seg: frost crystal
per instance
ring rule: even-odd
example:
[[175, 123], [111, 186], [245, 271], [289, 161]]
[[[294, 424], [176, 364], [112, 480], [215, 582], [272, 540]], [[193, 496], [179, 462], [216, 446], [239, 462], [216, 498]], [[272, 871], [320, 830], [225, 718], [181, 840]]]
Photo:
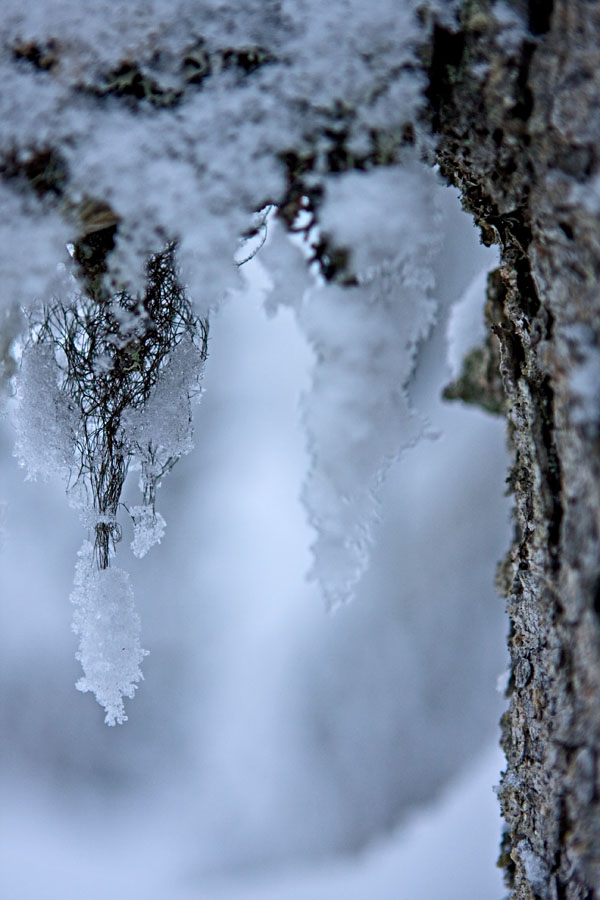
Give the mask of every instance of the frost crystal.
[[[434, 196], [435, 174], [413, 163], [405, 168], [345, 174], [330, 182], [319, 222], [338, 248], [349, 249], [354, 285], [321, 284], [304, 293], [299, 289], [295, 301], [299, 323], [316, 356], [311, 391], [303, 399], [303, 416], [312, 463], [302, 496], [316, 533], [312, 574], [320, 584], [330, 609], [349, 599], [367, 564], [374, 525], [378, 517], [378, 489], [391, 463], [421, 435], [423, 422], [410, 405], [405, 390], [414, 369], [417, 349], [435, 319], [431, 265], [440, 241]], [[283, 279], [271, 248], [267, 246], [266, 263], [274, 269], [274, 292], [269, 306], [294, 302], [280, 285]], [[298, 251], [289, 241], [286, 256], [297, 266]], [[283, 237], [276, 235], [277, 258]]]
[[78, 691], [93, 692], [98, 702], [106, 711], [105, 721], [108, 725], [121, 724], [127, 720], [122, 697], [133, 698], [138, 682], [143, 679], [139, 666], [147, 652], [140, 647], [140, 620], [135, 610], [133, 593], [127, 572], [116, 568], [100, 570], [95, 567], [93, 545], [86, 541], [79, 553], [80, 559], [76, 566], [75, 585], [71, 600], [75, 606], [73, 630], [79, 637], [79, 650], [76, 657], [81, 663], [85, 675], [77, 682]]
[[141, 469], [140, 486], [144, 503], [129, 510], [134, 523], [133, 552], [141, 557], [164, 535], [165, 521], [155, 510], [156, 490], [160, 480], [192, 446], [192, 398], [200, 394], [199, 383], [206, 353], [207, 325], [193, 314], [187, 295], [177, 277], [172, 246], [148, 261], [145, 292], [131, 295], [122, 290], [109, 295], [91, 264], [83, 268], [84, 291], [73, 288], [47, 305], [30, 312], [30, 335], [17, 379], [17, 453], [31, 476], [61, 475], [67, 482], [69, 496], [94, 541], [86, 542], [76, 572], [73, 601], [76, 605], [74, 628], [80, 639], [79, 658], [86, 674], [77, 687], [92, 691], [106, 710], [108, 724], [125, 721], [121, 696], [133, 696], [135, 683], [140, 680], [139, 664], [144, 654], [139, 645], [139, 620], [133, 606], [133, 593], [124, 570], [109, 568], [121, 535], [121, 497], [129, 467]]
[[57, 473], [67, 473], [74, 462], [74, 448], [78, 422], [74, 406], [59, 385], [61, 373], [55, 357], [54, 347], [37, 343], [27, 347], [23, 354], [18, 382], [15, 422], [17, 433], [15, 452], [20, 464], [27, 468], [28, 477], [33, 479], [38, 475], [47, 478]]
[[166, 522], [160, 513], [156, 513], [152, 506], [145, 505], [131, 507], [129, 511], [134, 525], [134, 538], [131, 544], [132, 551], [137, 558], [143, 558], [151, 547], [160, 542], [165, 532]]
[[147, 401], [141, 408], [128, 410], [123, 419], [130, 446], [143, 467], [142, 480], [153, 475], [158, 478], [169, 463], [190, 452], [193, 448], [192, 436], [193, 432], [191, 399], [200, 396], [199, 382], [203, 371], [205, 352], [198, 348], [191, 337], [184, 337], [171, 354], [159, 381]]

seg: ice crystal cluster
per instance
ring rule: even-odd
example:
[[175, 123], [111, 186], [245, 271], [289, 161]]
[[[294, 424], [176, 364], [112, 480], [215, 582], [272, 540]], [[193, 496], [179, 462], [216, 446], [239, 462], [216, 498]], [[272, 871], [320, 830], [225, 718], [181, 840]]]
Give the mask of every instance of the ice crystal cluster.
[[85, 674], [77, 683], [77, 688], [83, 692], [92, 691], [106, 712], [105, 721], [110, 725], [127, 721], [122, 697], [132, 698], [141, 676], [140, 663], [147, 652], [140, 647], [140, 620], [135, 608], [133, 592], [127, 572], [118, 568], [96, 569], [92, 544], [86, 541], [81, 549], [75, 575], [75, 586], [71, 599], [75, 606], [73, 629], [80, 639], [80, 647], [77, 655]]
[[[390, 462], [419, 435], [423, 425], [406, 397], [417, 351], [436, 314], [429, 272], [438, 242], [433, 173], [424, 162], [429, 142], [421, 120], [426, 79], [419, 50], [427, 41], [429, 12], [419, 0], [333, 0], [325, 5], [318, 0], [147, 0], [143, 1], [4, 0], [0, 25], [0, 203], [0, 250], [3, 279], [0, 312], [13, 322], [19, 306], [31, 310], [18, 383], [18, 452], [32, 474], [64, 474], [72, 500], [86, 511], [90, 537], [78, 563], [74, 598], [85, 690], [93, 690], [111, 722], [124, 720], [121, 696], [132, 696], [142, 654], [130, 588], [122, 571], [108, 569], [120, 532], [121, 489], [128, 469], [139, 467], [142, 503], [129, 509], [135, 529], [132, 551], [140, 557], [163, 535], [164, 521], [154, 508], [157, 482], [191, 445], [190, 397], [197, 391], [207, 317], [238, 282], [239, 243], [265, 231], [259, 210], [271, 209], [271, 233], [260, 252], [273, 282], [267, 309], [289, 303], [315, 355], [312, 390], [302, 403], [311, 461], [303, 498], [315, 533], [313, 573], [332, 607], [348, 598], [366, 564], [377, 509], [376, 490]], [[194, 306], [174, 314], [159, 291], [163, 276]], [[429, 3], [442, 16], [454, 5]], [[168, 274], [154, 271], [168, 253]]]
[[[192, 400], [198, 393], [206, 353], [207, 323], [195, 316], [174, 269], [173, 248], [149, 260], [144, 293], [132, 296], [124, 291], [110, 295], [102, 290], [82, 294], [75, 285], [43, 306], [29, 308], [29, 337], [21, 358], [15, 415], [17, 438], [15, 451], [30, 478], [63, 475], [72, 505], [78, 508], [92, 540], [85, 540], [77, 567], [72, 602], [76, 605], [73, 627], [81, 642], [78, 656], [86, 675], [77, 685], [83, 691], [93, 691], [105, 710], [107, 724], [126, 721], [122, 697], [131, 697], [141, 676], [139, 664], [145, 654], [140, 645], [140, 621], [134, 607], [133, 593], [126, 571], [109, 568], [122, 532], [121, 517], [125, 510], [133, 522], [132, 552], [140, 558], [163, 536], [166, 521], [155, 509], [157, 486], [181, 456], [192, 450]], [[138, 469], [142, 504], [127, 507], [121, 499], [128, 471]]]

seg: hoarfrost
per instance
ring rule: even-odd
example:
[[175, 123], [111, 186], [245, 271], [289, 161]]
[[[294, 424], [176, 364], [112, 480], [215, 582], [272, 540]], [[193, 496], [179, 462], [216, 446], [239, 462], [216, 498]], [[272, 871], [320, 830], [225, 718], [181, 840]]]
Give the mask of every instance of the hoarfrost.
[[93, 542], [85, 543], [76, 571], [73, 601], [76, 606], [74, 628], [81, 641], [78, 655], [86, 674], [77, 687], [92, 691], [106, 710], [108, 724], [125, 721], [121, 696], [132, 696], [144, 652], [139, 647], [139, 620], [134, 609], [133, 593], [125, 571], [109, 568], [122, 532], [119, 520], [124, 485], [130, 467], [141, 469], [140, 485], [143, 503], [128, 510], [134, 522], [133, 552], [141, 557], [164, 535], [165, 521], [155, 510], [156, 491], [161, 479], [192, 446], [192, 397], [198, 397], [206, 350], [207, 324], [194, 316], [184, 288], [179, 283], [171, 249], [149, 261], [144, 295], [120, 292], [110, 298], [91, 295], [71, 288], [30, 314], [30, 332], [16, 380], [16, 453], [30, 476], [60, 476], [67, 484], [67, 492]]
[[165, 519], [160, 513], [156, 513], [151, 505], [139, 505], [130, 508], [129, 512], [132, 518], [134, 526], [134, 536], [131, 546], [133, 554], [139, 558], [144, 557], [151, 547], [160, 542], [164, 534], [166, 526]]
[[[312, 573], [320, 583], [329, 606], [333, 608], [349, 598], [368, 561], [368, 552], [378, 508], [377, 491], [388, 467], [422, 432], [423, 423], [410, 407], [405, 391], [406, 384], [412, 372], [412, 347], [396, 294], [402, 284], [392, 272], [366, 286], [352, 289], [328, 288], [321, 297], [318, 290], [309, 298], [303, 314], [304, 327], [317, 355], [311, 393], [303, 399], [303, 418], [307, 432], [312, 464], [303, 493], [310, 520], [317, 532]], [[418, 338], [431, 323], [431, 310], [407, 305], [408, 318], [412, 314], [414, 347]]]
[[496, 691], [504, 697], [508, 688], [511, 674], [510, 669], [506, 669], [497, 676], [496, 681]]
[[21, 465], [26, 468], [28, 477], [33, 479], [40, 475], [45, 478], [59, 474], [67, 474], [74, 460], [74, 444], [78, 421], [77, 413], [58, 384], [61, 374], [52, 346], [35, 343], [27, 347], [23, 353], [17, 387], [17, 404], [15, 414], [15, 423], [17, 434], [15, 453]]
[[[319, 221], [336, 248], [350, 249], [350, 266], [358, 283], [352, 287], [322, 283], [303, 293], [301, 280], [296, 274], [299, 251], [289, 243], [284, 259], [291, 259], [292, 282], [298, 285], [295, 303], [299, 324], [316, 355], [310, 394], [303, 397], [303, 417], [312, 464], [302, 493], [309, 519], [316, 531], [312, 576], [318, 580], [330, 609], [349, 599], [366, 566], [378, 512], [378, 489], [391, 463], [422, 434], [423, 421], [409, 403], [406, 388], [414, 369], [417, 348], [435, 320], [431, 266], [440, 242], [438, 215], [434, 200], [435, 174], [414, 163], [405, 168], [346, 174], [330, 181]], [[267, 301], [271, 309], [278, 303], [293, 303], [276, 264], [272, 299]], [[266, 263], [272, 266], [273, 252], [267, 247]], [[275, 247], [280, 248], [284, 236], [277, 234]]]
[[430, 249], [440, 240], [433, 205], [433, 192], [437, 182], [435, 173], [410, 156], [401, 167], [382, 168], [367, 172], [349, 172], [330, 179], [327, 184], [325, 202], [319, 212], [319, 224], [323, 231], [334, 238], [336, 246], [350, 249], [352, 268], [361, 283], [375, 280], [381, 272], [396, 269], [404, 282], [422, 282], [427, 287], [431, 287], [430, 262]]
[[143, 466], [147, 466], [147, 471], [160, 471], [169, 460], [177, 459], [193, 450], [192, 397], [200, 398], [200, 381], [202, 377], [204, 364], [203, 355], [191, 339], [184, 338], [171, 354], [150, 398], [141, 409], [128, 411], [123, 421], [127, 442]]
[[[302, 148], [310, 139], [317, 177], [324, 178], [333, 138], [325, 136], [323, 124], [332, 118], [344, 123], [348, 147], [374, 154], [373, 140], [364, 138], [376, 130], [394, 147], [407, 121], [416, 125], [425, 80], [416, 63], [416, 47], [424, 32], [416, 17], [418, 0], [381, 0], [367, 9], [359, 0], [336, 0], [325, 6], [316, 0], [291, 0], [284, 5], [256, 2], [242, 4], [197, 0], [136, 4], [91, 0], [83, 6], [74, 0], [22, 2], [5, 0], [1, 26], [0, 74], [2, 78], [0, 157], [17, 158], [17, 172], [40, 166], [41, 153], [51, 153], [41, 178], [36, 168], [36, 189], [47, 191], [36, 215], [18, 199], [11, 204], [10, 223], [18, 238], [19, 260], [27, 274], [27, 293], [44, 294], [52, 248], [77, 235], [89, 198], [108, 204], [120, 223], [109, 265], [114, 276], [133, 290], [141, 281], [144, 257], [159, 249], [165, 234], [178, 239], [183, 276], [204, 315], [237, 280], [232, 260], [238, 236], [248, 225], [250, 212], [282, 197], [286, 189], [286, 170], [281, 161], [290, 148]], [[24, 255], [33, 221], [36, 229], [36, 254]], [[11, 242], [0, 253], [12, 273]], [[54, 192], [61, 201], [47, 210]]]
[[72, 630], [79, 636], [79, 648], [76, 657], [81, 663], [85, 675], [75, 685], [82, 692], [93, 692], [98, 702], [106, 711], [105, 722], [109, 725], [121, 724], [127, 720], [122, 698], [133, 698], [138, 682], [143, 679], [139, 666], [147, 652], [140, 646], [140, 620], [135, 610], [133, 593], [127, 572], [117, 568], [98, 570], [94, 562], [93, 545], [86, 540], [79, 553], [80, 559], [76, 566], [75, 587], [70, 599], [75, 606]]
[[534, 889], [544, 899], [549, 896], [549, 885], [550, 873], [547, 864], [544, 859], [536, 854], [527, 840], [521, 840], [516, 847], [516, 854], [520, 859], [525, 870], [526, 877]]

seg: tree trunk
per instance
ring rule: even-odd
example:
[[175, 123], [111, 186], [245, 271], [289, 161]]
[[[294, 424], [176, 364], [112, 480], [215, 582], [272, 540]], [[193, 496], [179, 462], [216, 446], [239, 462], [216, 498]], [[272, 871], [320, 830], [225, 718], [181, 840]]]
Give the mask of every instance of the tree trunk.
[[[501, 721], [507, 764], [499, 794], [507, 829], [501, 857], [513, 898], [600, 898], [600, 260], [600, 4], [586, 0], [492, 3], [465, 0], [456, 29], [435, 24], [430, 63], [430, 101], [434, 127], [439, 136], [438, 161], [443, 174], [461, 190], [465, 208], [473, 213], [486, 243], [499, 243], [503, 262], [492, 282], [488, 306], [504, 388], [509, 435], [515, 456], [508, 482], [515, 497], [515, 542], [502, 572], [510, 619], [511, 672], [508, 710]], [[494, 383], [479, 392], [489, 409]]]

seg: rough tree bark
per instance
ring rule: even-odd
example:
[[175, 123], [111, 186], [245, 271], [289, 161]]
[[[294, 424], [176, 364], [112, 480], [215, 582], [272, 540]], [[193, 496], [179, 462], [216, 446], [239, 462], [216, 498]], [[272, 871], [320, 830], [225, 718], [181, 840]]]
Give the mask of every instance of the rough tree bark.
[[[576, 900], [600, 897], [600, 105], [600, 4], [586, 0], [497, 3], [466, 0], [455, 28], [434, 24], [429, 96], [434, 126], [439, 135], [438, 161], [443, 174], [461, 190], [464, 205], [480, 225], [484, 241], [501, 245], [502, 265], [491, 281], [487, 312], [492, 321], [488, 357], [498, 352], [514, 461], [508, 481], [515, 497], [515, 541], [509, 558], [501, 568], [510, 619], [511, 678], [509, 708], [501, 723], [507, 763], [499, 794], [507, 829], [501, 859], [513, 897]], [[483, 350], [451, 393], [478, 398], [489, 409], [502, 404]], [[521, 33], [506, 26], [511, 15], [521, 17], [527, 26]]]

